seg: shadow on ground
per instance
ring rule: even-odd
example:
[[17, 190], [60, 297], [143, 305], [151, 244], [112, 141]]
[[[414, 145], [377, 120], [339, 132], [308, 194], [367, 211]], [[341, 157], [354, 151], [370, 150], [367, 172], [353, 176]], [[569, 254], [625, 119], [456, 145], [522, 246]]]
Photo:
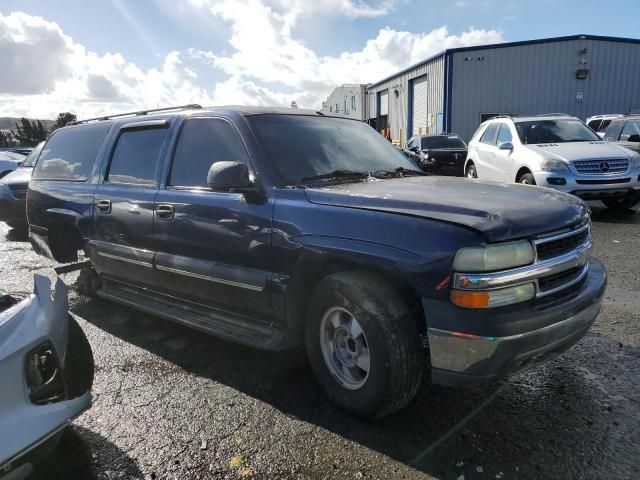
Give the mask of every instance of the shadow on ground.
[[637, 207], [633, 209], [624, 209], [620, 210], [604, 208], [596, 205], [591, 205], [592, 209], [592, 213], [591, 217], [593, 222], [619, 224], [640, 225], [640, 211]]
[[[640, 451], [632, 439], [640, 438], [638, 395], [640, 379], [630, 373], [638, 366], [640, 352], [592, 333], [563, 356], [509, 381], [480, 388], [461, 390], [424, 385], [412, 405], [391, 417], [376, 421], [362, 421], [342, 413], [330, 405], [319, 390], [309, 369], [302, 365], [291, 363], [291, 354], [262, 352], [228, 343], [158, 318], [142, 314], [100, 299], [89, 300], [79, 297], [72, 304], [72, 311], [102, 330], [153, 353], [190, 373], [224, 384], [269, 404], [288, 415], [318, 426], [424, 472], [443, 478], [456, 478], [463, 473], [468, 478], [629, 478], [634, 468], [633, 458], [640, 458]], [[113, 317], [127, 320], [113, 323]]]
[[79, 426], [73, 426], [66, 429], [54, 450], [36, 468], [28, 480], [57, 480], [80, 479], [84, 480], [120, 478], [115, 472], [127, 472], [127, 479], [142, 479], [143, 477], [135, 462], [122, 451], [102, 436]]

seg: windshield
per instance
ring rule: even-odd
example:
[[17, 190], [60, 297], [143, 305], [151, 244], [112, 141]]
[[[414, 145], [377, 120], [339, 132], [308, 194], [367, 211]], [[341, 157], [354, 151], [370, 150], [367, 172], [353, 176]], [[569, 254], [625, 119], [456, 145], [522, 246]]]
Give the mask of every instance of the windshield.
[[454, 135], [448, 136], [440, 136], [422, 137], [422, 150], [435, 149], [462, 149], [466, 148], [466, 144], [458, 137]]
[[29, 154], [21, 165], [21, 167], [34, 167], [35, 164], [42, 150], [45, 143], [46, 142], [42, 142], [36, 146]]
[[577, 120], [572, 120], [561, 119], [557, 120], [541, 120], [517, 122], [516, 127], [520, 141], [525, 144], [559, 143], [574, 142], [597, 141], [601, 140], [593, 131], [581, 122]]
[[[286, 115], [257, 115], [248, 118], [254, 129], [279, 177], [279, 184], [284, 185], [298, 185], [306, 182], [305, 180], [339, 171], [368, 172], [404, 170], [409, 171], [420, 172], [417, 167], [387, 140], [366, 124], [353, 120], [316, 116]], [[340, 177], [345, 181], [355, 178], [344, 174]]]

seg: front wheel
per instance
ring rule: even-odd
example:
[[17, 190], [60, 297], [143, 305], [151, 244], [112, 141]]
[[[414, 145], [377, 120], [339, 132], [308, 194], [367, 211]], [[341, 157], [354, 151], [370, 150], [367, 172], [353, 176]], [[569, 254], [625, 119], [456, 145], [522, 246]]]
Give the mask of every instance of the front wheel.
[[306, 344], [310, 362], [318, 381], [328, 398], [340, 408], [360, 417], [377, 418], [388, 415], [406, 406], [413, 398], [419, 387], [425, 363], [414, 318], [403, 299], [383, 280], [373, 275], [354, 272], [344, 272], [328, 276], [315, 288], [309, 307], [309, 322], [306, 329]]
[[466, 169], [465, 176], [468, 178], [478, 178], [476, 168], [474, 164], [469, 164]]
[[632, 208], [640, 202], [640, 197], [629, 197], [627, 198], [606, 199], [602, 200], [602, 201], [607, 208], [619, 210], [630, 209]]
[[518, 183], [526, 185], [536, 185], [535, 177], [530, 173], [525, 173], [518, 178]]

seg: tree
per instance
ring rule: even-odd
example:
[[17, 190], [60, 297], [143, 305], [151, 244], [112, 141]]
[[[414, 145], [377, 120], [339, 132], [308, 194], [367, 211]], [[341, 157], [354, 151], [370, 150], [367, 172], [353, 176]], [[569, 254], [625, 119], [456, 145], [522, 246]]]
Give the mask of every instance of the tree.
[[40, 120], [31, 122], [29, 119], [23, 117], [20, 121], [20, 125], [16, 123], [16, 129], [14, 136], [19, 145], [32, 147], [36, 145], [40, 142], [46, 140], [47, 134]]
[[12, 147], [15, 143], [12, 132], [11, 131], [7, 131], [6, 133], [2, 131], [0, 131], [0, 148]]
[[69, 123], [78, 120], [75, 114], [68, 112], [63, 112], [58, 114], [56, 121], [51, 130], [52, 131], [65, 126]]

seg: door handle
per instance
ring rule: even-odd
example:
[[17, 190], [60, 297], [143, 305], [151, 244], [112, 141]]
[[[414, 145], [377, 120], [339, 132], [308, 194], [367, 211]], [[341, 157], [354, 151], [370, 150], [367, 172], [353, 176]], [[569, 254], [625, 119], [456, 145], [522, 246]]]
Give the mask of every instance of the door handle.
[[97, 208], [99, 212], [107, 214], [111, 213], [111, 209], [112, 205], [110, 200], [101, 200], [97, 202]]
[[156, 215], [158, 219], [165, 220], [173, 220], [175, 213], [175, 208], [173, 205], [165, 204], [161, 204], [156, 206]]

